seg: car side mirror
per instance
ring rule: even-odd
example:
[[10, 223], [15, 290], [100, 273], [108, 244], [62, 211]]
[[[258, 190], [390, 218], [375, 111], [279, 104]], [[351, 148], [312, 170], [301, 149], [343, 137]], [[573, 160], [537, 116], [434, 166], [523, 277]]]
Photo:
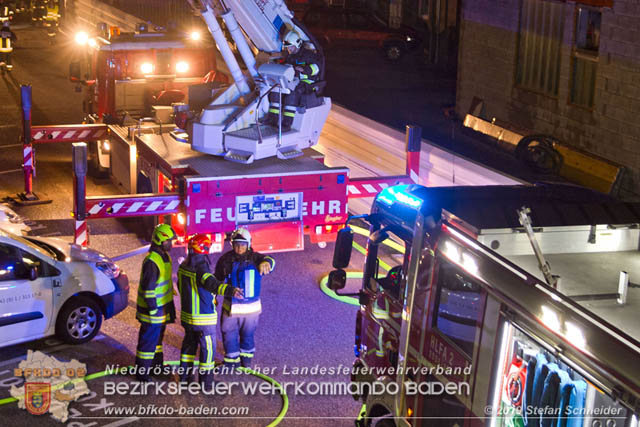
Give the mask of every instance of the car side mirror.
[[74, 61], [69, 64], [69, 77], [70, 81], [75, 82], [80, 82], [82, 81], [81, 74], [81, 65], [79, 61]]
[[330, 272], [327, 285], [329, 289], [333, 290], [334, 292], [338, 290], [344, 289], [346, 285], [346, 273], [343, 269], [339, 269]]
[[350, 259], [353, 242], [353, 230], [349, 227], [339, 230], [334, 251], [333, 263], [333, 267], [337, 269], [342, 269], [347, 268], [350, 262]]
[[31, 281], [37, 280], [38, 276], [37, 266], [30, 266], [28, 270], [28, 279]]

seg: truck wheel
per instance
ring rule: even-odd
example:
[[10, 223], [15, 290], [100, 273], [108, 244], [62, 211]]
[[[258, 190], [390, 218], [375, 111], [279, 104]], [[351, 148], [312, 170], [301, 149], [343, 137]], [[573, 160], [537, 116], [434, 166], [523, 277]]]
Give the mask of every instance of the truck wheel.
[[80, 344], [91, 340], [99, 332], [102, 321], [102, 311], [98, 305], [93, 301], [87, 298], [79, 297], [75, 297], [65, 305], [59, 314], [56, 323], [56, 335], [62, 340], [70, 344]]

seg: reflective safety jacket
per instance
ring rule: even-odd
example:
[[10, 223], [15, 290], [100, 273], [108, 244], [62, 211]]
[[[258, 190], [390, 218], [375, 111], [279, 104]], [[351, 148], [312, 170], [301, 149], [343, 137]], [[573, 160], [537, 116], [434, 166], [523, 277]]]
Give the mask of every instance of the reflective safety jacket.
[[175, 319], [175, 308], [173, 300], [172, 271], [171, 257], [158, 247], [153, 245], [147, 256], [144, 260], [138, 289], [136, 318], [142, 322], [157, 324], [172, 323]]
[[244, 299], [240, 300], [235, 298], [225, 298], [223, 309], [228, 314], [247, 314], [261, 312], [260, 294], [261, 290], [261, 278], [258, 268], [263, 261], [269, 262], [272, 270], [275, 266], [275, 261], [272, 257], [261, 254], [249, 249], [245, 254], [241, 256], [235, 253], [233, 250], [226, 253], [221, 256], [216, 266], [216, 277], [220, 280], [225, 280], [232, 285], [239, 288], [243, 291]]
[[186, 328], [190, 328], [210, 334], [216, 334], [217, 316], [214, 293], [231, 297], [235, 288], [217, 279], [211, 274], [208, 260], [206, 256], [201, 254], [191, 254], [180, 266], [178, 272], [178, 285], [181, 301], [181, 309], [180, 316], [182, 325]]
[[16, 39], [15, 34], [11, 30], [7, 28], [0, 29], [0, 53], [8, 53], [13, 51], [13, 43]]
[[300, 67], [304, 70], [302, 71], [295, 70], [301, 82], [308, 84], [311, 84], [320, 79], [320, 70], [321, 58], [315, 51], [302, 47], [297, 53], [289, 55], [285, 58], [284, 62], [295, 67]]

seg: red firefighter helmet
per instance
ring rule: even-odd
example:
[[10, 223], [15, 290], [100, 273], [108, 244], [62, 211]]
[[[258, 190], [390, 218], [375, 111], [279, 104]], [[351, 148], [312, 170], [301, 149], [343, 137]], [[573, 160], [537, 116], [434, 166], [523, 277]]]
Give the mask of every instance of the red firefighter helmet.
[[188, 248], [195, 253], [202, 254], [209, 254], [212, 244], [210, 237], [204, 234], [196, 234], [190, 238], [188, 244]]

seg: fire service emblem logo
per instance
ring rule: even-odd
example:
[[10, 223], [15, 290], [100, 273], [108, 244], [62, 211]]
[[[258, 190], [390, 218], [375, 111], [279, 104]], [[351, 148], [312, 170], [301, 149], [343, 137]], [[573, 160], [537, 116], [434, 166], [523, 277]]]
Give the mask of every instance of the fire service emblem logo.
[[521, 407], [522, 403], [522, 399], [523, 385], [522, 380], [520, 376], [520, 372], [512, 372], [508, 377], [506, 383], [507, 393], [509, 397], [511, 404], [516, 407]]
[[51, 383], [41, 383], [27, 382], [25, 385], [25, 405], [28, 412], [34, 415], [41, 415], [46, 413], [50, 407], [51, 399]]

